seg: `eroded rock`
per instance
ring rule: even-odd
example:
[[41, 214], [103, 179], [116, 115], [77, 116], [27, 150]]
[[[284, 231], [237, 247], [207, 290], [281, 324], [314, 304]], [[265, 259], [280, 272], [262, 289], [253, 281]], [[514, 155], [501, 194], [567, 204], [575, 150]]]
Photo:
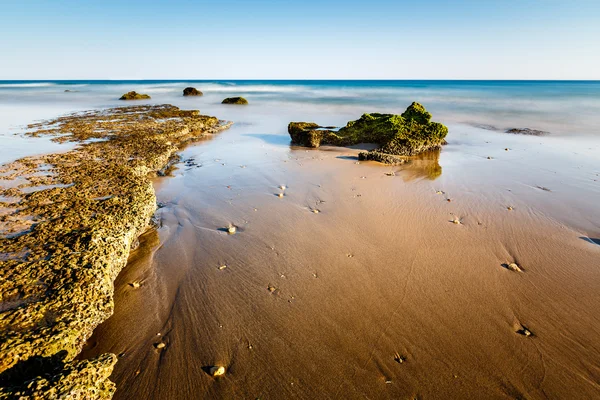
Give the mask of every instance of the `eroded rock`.
[[152, 98], [149, 95], [145, 94], [141, 94], [134, 91], [129, 91], [131, 92], [126, 93], [120, 97], [120, 100], [137, 100], [148, 99]]
[[222, 104], [231, 104], [242, 105], [246, 105], [249, 103], [248, 102], [245, 98], [241, 97], [231, 97], [229, 98], [225, 98], [222, 102]]
[[183, 96], [202, 96], [203, 94], [202, 92], [193, 87], [188, 87], [183, 90]]
[[436, 122], [431, 122], [431, 115], [420, 103], [412, 103], [402, 115], [388, 114], [363, 114], [359, 120], [347, 122], [347, 125], [338, 130], [322, 127], [315, 123], [305, 122], [291, 122], [287, 127], [293, 143], [309, 147], [317, 147], [323, 145], [347, 146], [362, 143], [375, 143], [379, 145], [377, 149], [359, 154], [359, 160], [372, 160], [390, 164], [402, 164], [407, 160], [402, 156], [413, 156], [429, 150], [438, 149], [444, 144], [448, 130], [446, 126]]
[[[83, 398], [100, 398], [112, 383], [105, 383], [104, 389], [94, 389], [94, 367], [107, 369], [107, 362], [85, 364], [71, 363], [95, 328], [113, 313], [113, 282], [126, 263], [132, 244], [148, 227], [156, 208], [156, 197], [149, 177], [165, 166], [176, 152], [192, 141], [219, 131], [227, 126], [214, 117], [199, 115], [199, 111], [186, 111], [170, 105], [126, 107], [77, 113], [29, 126], [31, 136], [53, 135], [55, 141], [70, 141], [84, 143], [69, 152], [24, 158], [0, 167], [1, 179], [27, 178], [28, 183], [12, 188], [0, 188], [0, 199], [9, 195], [17, 197], [17, 203], [10, 208], [0, 201], [0, 206], [10, 210], [0, 215], [0, 254], [10, 254], [15, 256], [0, 260], [0, 333], [0, 376], [13, 376], [9, 386], [19, 386], [17, 369], [29, 360], [46, 359], [60, 355], [65, 371], [41, 369], [38, 375], [45, 377], [50, 373], [63, 378], [40, 381], [43, 387], [57, 385], [55, 393], [80, 381], [87, 382], [81, 389], [82, 393], [98, 393]], [[20, 228], [23, 220], [32, 221], [25, 229]], [[7, 390], [5, 382], [0, 382], [1, 390]], [[33, 190], [41, 184], [46, 188]]]

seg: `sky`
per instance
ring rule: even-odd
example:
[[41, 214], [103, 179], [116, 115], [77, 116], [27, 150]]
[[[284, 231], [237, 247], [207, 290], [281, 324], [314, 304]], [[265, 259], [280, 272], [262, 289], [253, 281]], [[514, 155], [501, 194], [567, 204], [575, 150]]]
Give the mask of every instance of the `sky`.
[[23, 79], [403, 79], [600, 79], [600, 0], [270, 0], [170, 1], [140, 0], [0, 0], [0, 80]]

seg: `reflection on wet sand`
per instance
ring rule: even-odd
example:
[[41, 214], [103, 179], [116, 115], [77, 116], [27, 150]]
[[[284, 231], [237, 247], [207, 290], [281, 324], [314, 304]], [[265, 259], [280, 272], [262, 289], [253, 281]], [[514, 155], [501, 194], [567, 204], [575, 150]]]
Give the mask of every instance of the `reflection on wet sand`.
[[441, 149], [436, 149], [410, 157], [406, 157], [407, 163], [403, 164], [399, 170], [400, 174], [406, 182], [415, 180], [416, 179], [424, 178], [430, 180], [434, 180], [441, 176], [442, 172], [442, 168], [439, 162]]

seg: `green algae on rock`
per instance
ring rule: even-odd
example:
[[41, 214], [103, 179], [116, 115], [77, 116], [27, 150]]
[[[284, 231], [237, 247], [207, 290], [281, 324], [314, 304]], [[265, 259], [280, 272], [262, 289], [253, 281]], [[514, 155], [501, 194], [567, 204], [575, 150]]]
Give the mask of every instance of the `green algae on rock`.
[[309, 147], [318, 147], [322, 145], [348, 146], [363, 143], [375, 143], [379, 145], [377, 149], [359, 154], [359, 160], [372, 160], [390, 164], [400, 164], [404, 162], [403, 156], [410, 156], [438, 148], [445, 144], [445, 140], [448, 130], [446, 126], [436, 122], [431, 122], [431, 115], [421, 104], [413, 102], [402, 115], [372, 113], [374, 114], [363, 114], [360, 119], [348, 122], [346, 126], [336, 130], [322, 127], [315, 123], [301, 122], [291, 122], [288, 126], [288, 131], [293, 143]]
[[[0, 186], [0, 365], [0, 399], [30, 378], [20, 373], [31, 359], [47, 366], [39, 376], [62, 376], [69, 381], [73, 374], [56, 368], [57, 361], [78, 370], [80, 364], [70, 364], [97, 325], [113, 313], [113, 282], [126, 263], [132, 244], [147, 228], [156, 208], [156, 197], [149, 178], [177, 159], [176, 152], [192, 141], [217, 132], [229, 126], [215, 117], [200, 115], [198, 111], [185, 111], [171, 105], [126, 107], [77, 113], [30, 126], [32, 136], [55, 135], [54, 140], [80, 142], [79, 146], [69, 152], [24, 158], [0, 167], [0, 180], [25, 182], [18, 185]], [[107, 371], [109, 367], [106, 360], [93, 359], [83, 370], [94, 370], [94, 364]], [[57, 387], [51, 387], [47, 396], [55, 397]], [[107, 392], [110, 384], [107, 379], [101, 391]], [[5, 376], [11, 376], [10, 382], [3, 381]], [[7, 203], [7, 198], [17, 199]]]
[[249, 103], [248, 102], [245, 98], [241, 97], [229, 97], [231, 98], [227, 98], [222, 101], [222, 104], [231, 104], [242, 105], [246, 105]]
[[202, 96], [203, 94], [202, 92], [193, 87], [188, 87], [183, 90], [183, 96]]
[[145, 94], [141, 94], [134, 91], [129, 91], [131, 92], [126, 93], [120, 97], [120, 100], [137, 100], [148, 99], [152, 98], [149, 95]]

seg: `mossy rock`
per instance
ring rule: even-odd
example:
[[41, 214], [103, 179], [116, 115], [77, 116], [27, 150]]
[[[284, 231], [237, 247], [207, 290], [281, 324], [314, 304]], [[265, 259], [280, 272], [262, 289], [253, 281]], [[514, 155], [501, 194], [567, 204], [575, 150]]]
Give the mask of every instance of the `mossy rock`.
[[183, 90], [183, 96], [202, 96], [203, 94], [202, 92], [193, 87], [188, 87]]
[[413, 102], [402, 115], [372, 113], [374, 114], [363, 114], [360, 119], [348, 122], [346, 126], [336, 130], [325, 128], [314, 123], [302, 122], [291, 122], [288, 126], [288, 131], [293, 143], [309, 147], [318, 147], [323, 144], [327, 145], [346, 146], [362, 143], [377, 143], [380, 147], [369, 152], [364, 152], [359, 155], [360, 159], [378, 161], [391, 164], [403, 163], [399, 156], [410, 156], [441, 147], [445, 143], [445, 138], [448, 131], [447, 127], [437, 122], [431, 122], [431, 115], [421, 104]]
[[222, 101], [222, 104], [229, 104], [246, 105], [249, 103], [248, 102], [245, 98], [241, 97], [229, 97], [231, 98], [227, 98]]
[[148, 99], [152, 98], [149, 95], [145, 94], [141, 94], [134, 91], [131, 91], [121, 96], [120, 100], [139, 100]]

